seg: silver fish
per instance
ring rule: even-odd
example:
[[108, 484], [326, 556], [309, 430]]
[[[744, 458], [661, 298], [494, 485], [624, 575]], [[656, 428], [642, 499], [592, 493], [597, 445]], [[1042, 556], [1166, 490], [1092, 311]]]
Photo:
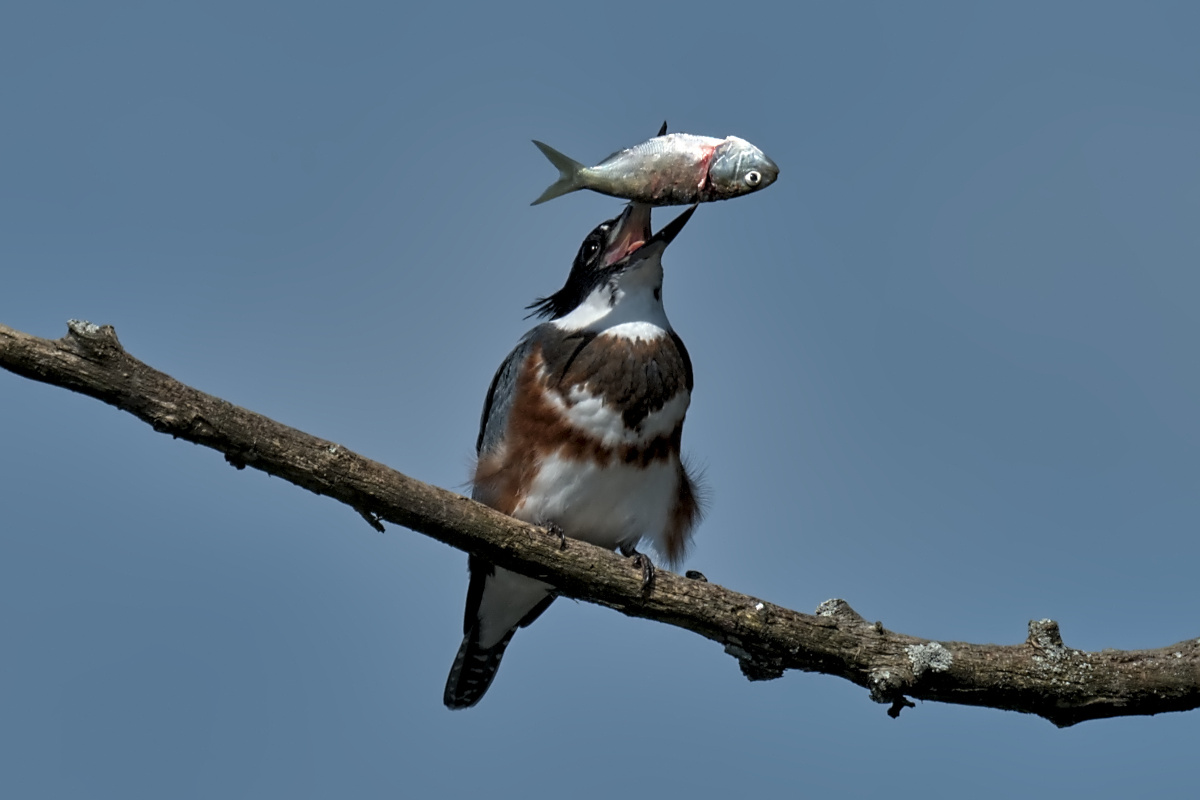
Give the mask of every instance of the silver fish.
[[655, 206], [692, 204], [731, 198], [762, 189], [775, 181], [778, 175], [777, 165], [759, 149], [747, 141], [733, 136], [724, 139], [679, 133], [658, 136], [640, 144], [613, 154], [593, 167], [587, 167], [539, 141], [533, 142], [560, 172], [560, 178], [544, 191], [531, 205], [536, 205], [570, 192], [586, 189]]

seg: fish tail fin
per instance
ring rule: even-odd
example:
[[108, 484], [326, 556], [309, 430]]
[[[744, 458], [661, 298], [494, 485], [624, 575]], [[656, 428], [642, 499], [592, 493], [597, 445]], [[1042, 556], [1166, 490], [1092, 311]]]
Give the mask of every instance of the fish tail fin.
[[585, 188], [582, 172], [586, 167], [582, 164], [568, 157], [549, 146], [536, 140], [532, 141], [547, 158], [561, 172], [558, 180], [549, 186], [531, 205], [537, 205], [565, 194]]

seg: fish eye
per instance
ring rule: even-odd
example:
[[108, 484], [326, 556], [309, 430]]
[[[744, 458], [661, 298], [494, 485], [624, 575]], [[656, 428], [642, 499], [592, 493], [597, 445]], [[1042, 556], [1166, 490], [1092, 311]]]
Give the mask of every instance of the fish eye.
[[757, 187], [761, 181], [761, 173], [755, 170], [750, 170], [744, 177], [745, 183], [751, 187]]

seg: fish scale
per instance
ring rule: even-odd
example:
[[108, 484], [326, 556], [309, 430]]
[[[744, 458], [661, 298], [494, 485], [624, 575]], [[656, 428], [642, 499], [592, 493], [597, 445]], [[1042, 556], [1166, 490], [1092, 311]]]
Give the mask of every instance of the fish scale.
[[544, 191], [532, 204], [537, 205], [564, 194], [585, 189], [654, 206], [683, 205], [727, 199], [760, 190], [774, 182], [778, 175], [778, 166], [758, 148], [744, 139], [733, 136], [722, 139], [683, 133], [659, 135], [638, 145], [614, 153], [593, 167], [587, 167], [538, 140], [533, 142], [560, 172], [559, 179]]

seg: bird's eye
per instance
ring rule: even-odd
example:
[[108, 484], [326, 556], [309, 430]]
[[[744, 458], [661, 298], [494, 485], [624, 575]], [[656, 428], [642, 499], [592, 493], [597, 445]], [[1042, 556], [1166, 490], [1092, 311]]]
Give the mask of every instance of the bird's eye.
[[755, 170], [751, 170], [745, 175], [744, 179], [746, 184], [751, 187], [757, 187], [761, 181], [761, 173]]
[[597, 242], [588, 240], [583, 246], [583, 256], [585, 261], [589, 261], [596, 256], [600, 249], [600, 246]]

